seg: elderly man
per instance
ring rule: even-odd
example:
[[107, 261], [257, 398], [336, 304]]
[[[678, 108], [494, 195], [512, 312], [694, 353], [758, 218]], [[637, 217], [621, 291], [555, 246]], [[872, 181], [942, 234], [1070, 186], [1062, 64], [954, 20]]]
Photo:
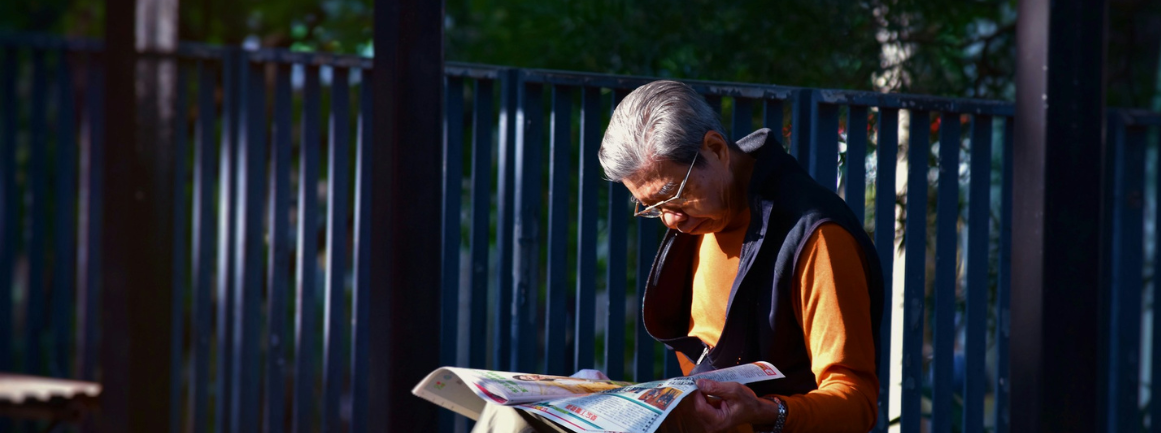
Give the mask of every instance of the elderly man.
[[787, 377], [751, 385], [699, 380], [700, 395], [687, 397], [663, 425], [669, 431], [867, 432], [874, 425], [877, 412], [878, 383], [876, 366], [883, 285], [879, 259], [860, 222], [839, 197], [813, 180], [782, 148], [775, 134], [763, 128], [736, 142], [727, 139], [715, 113], [694, 89], [675, 81], [655, 81], [633, 91], [615, 109], [598, 154], [608, 179], [625, 184], [637, 203], [635, 217], [659, 218], [669, 228], [656, 255], [646, 288], [642, 310], [645, 327], [653, 337], [676, 351], [685, 375], [761, 360], [772, 362]]

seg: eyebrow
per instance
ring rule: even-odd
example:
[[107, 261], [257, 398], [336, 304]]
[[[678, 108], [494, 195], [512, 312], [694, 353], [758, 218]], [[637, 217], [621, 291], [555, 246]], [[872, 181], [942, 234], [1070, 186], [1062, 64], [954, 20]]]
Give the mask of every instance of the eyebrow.
[[652, 202], [650, 205], [655, 204], [672, 197], [677, 187], [678, 183], [672, 181], [665, 184], [655, 192], [646, 197], [644, 197]]

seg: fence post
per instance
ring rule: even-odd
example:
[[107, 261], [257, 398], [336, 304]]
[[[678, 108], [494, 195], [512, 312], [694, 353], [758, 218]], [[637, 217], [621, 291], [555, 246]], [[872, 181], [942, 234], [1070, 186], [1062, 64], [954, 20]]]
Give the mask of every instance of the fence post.
[[[165, 113], [150, 109], [148, 85], [138, 92], [137, 82], [149, 68], [141, 68], [138, 57], [138, 42], [149, 43], [141, 48], [176, 49], [176, 9], [170, 17], [159, 12], [160, 0], [107, 0], [106, 5], [105, 39], [107, 68], [105, 86], [108, 91], [103, 111], [117, 115], [108, 116], [104, 142], [108, 147], [103, 169], [108, 175], [101, 191], [107, 209], [117, 217], [102, 218], [101, 237], [106, 240], [100, 256], [102, 272], [102, 312], [101, 365], [103, 390], [101, 398], [100, 426], [103, 432], [156, 432], [169, 430], [170, 380], [170, 363], [157, 360], [156, 354], [169, 353], [171, 290], [158, 290], [172, 285], [173, 221], [171, 162], [173, 158], [171, 146], [153, 143], [163, 125], [155, 123], [158, 119], [138, 116]], [[147, 21], [153, 30], [173, 25], [171, 34], [157, 35], [136, 27]], [[147, 11], [138, 22], [137, 7]], [[148, 141], [150, 145], [137, 146], [139, 139]], [[139, 102], [148, 103], [138, 113]], [[165, 71], [157, 71], [163, 79]]]
[[423, 431], [436, 424], [437, 406], [418, 402], [409, 390], [438, 365], [440, 325], [429, 319], [439, 316], [440, 258], [440, 232], [439, 213], [442, 153], [441, 149], [443, 54], [443, 3], [420, 0], [376, 0], [374, 10], [374, 123], [378, 132], [374, 137], [370, 178], [371, 220], [378, 222], [370, 227], [370, 254], [373, 264], [368, 287], [370, 307], [369, 328], [378, 331], [368, 335], [368, 408], [367, 430], [372, 431]]
[[1104, 114], [1103, 50], [1106, 3], [1102, 1], [1070, 0], [1027, 0], [1019, 3], [1017, 26], [1017, 57], [1014, 165], [1011, 282], [1011, 431], [1107, 431], [1100, 423], [1101, 382], [1102, 326], [1105, 291], [1100, 276], [1101, 226], [1108, 216], [1101, 211], [1102, 157], [1107, 157], [1103, 138]]

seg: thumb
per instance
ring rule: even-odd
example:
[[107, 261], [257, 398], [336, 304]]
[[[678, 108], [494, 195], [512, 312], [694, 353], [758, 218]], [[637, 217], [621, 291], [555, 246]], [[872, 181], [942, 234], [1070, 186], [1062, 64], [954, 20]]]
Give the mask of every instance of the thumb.
[[723, 390], [721, 386], [718, 382], [712, 380], [706, 379], [699, 379], [696, 381], [696, 385], [703, 393], [710, 394], [715, 394]]

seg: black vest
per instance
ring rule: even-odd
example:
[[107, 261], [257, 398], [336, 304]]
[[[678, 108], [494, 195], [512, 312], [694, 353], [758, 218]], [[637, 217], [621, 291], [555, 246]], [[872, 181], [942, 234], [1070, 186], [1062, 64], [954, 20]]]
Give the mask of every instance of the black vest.
[[647, 283], [642, 309], [645, 327], [652, 337], [700, 364], [693, 369], [695, 373], [761, 360], [773, 363], [787, 378], [750, 384], [758, 395], [772, 394], [791, 395], [804, 393], [817, 388], [801, 327], [794, 316], [791, 293], [796, 289], [794, 274], [800, 250], [816, 228], [826, 222], [836, 223], [852, 234], [863, 250], [864, 268], [870, 296], [871, 327], [877, 362], [880, 350], [879, 331], [883, 301], [883, 282], [881, 264], [870, 238], [844, 201], [810, 177], [767, 129], [761, 129], [738, 141], [738, 146], [757, 160], [749, 185], [750, 222], [743, 241], [737, 276], [731, 289], [725, 324], [717, 346], [705, 353], [706, 346], [698, 339], [688, 335], [692, 294], [692, 263], [696, 250], [697, 237], [671, 230], [667, 232], [655, 257]]

